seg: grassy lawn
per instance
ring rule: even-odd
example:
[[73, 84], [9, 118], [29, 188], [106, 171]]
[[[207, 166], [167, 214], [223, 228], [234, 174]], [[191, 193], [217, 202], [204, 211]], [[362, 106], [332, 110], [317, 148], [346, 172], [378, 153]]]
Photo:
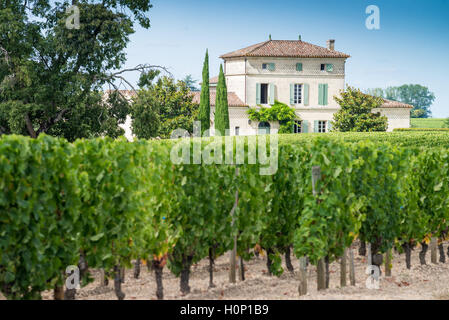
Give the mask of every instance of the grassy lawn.
[[445, 128], [444, 123], [446, 119], [444, 118], [412, 118], [411, 121], [411, 127], [414, 128]]

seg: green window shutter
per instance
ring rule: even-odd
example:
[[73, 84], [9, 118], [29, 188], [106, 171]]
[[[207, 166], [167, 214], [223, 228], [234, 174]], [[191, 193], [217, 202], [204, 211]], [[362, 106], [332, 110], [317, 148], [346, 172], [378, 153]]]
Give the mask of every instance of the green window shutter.
[[309, 84], [304, 84], [303, 87], [303, 100], [304, 106], [310, 105], [309, 104]]
[[328, 84], [324, 84], [323, 87], [323, 105], [328, 105]]
[[333, 72], [334, 67], [333, 64], [326, 64], [326, 71], [329, 72]]
[[327, 121], [327, 132], [331, 132], [332, 128], [332, 122], [331, 121]]
[[268, 70], [271, 71], [275, 71], [275, 64], [273, 63], [268, 63]]
[[318, 120], [314, 120], [314, 132], [317, 133], [318, 131]]
[[296, 71], [303, 71], [303, 64], [301, 63], [296, 63]]
[[261, 85], [260, 83], [256, 83], [256, 103], [258, 106], [261, 102]]
[[290, 105], [294, 105], [294, 84], [290, 84]]
[[270, 83], [269, 86], [269, 103], [270, 105], [274, 105], [275, 101], [274, 97], [275, 93], [275, 85]]
[[301, 128], [303, 133], [307, 133], [308, 131], [308, 121], [304, 120], [302, 121], [301, 122]]
[[319, 105], [323, 105], [323, 100], [324, 102], [323, 95], [324, 95], [323, 84], [319, 84], [318, 87], [318, 103]]

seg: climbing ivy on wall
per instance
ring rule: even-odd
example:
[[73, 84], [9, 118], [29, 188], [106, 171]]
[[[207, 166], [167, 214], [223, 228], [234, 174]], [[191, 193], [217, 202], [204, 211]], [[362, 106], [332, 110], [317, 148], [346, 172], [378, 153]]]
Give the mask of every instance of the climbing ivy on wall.
[[296, 114], [294, 109], [283, 103], [275, 100], [275, 104], [270, 107], [271, 108], [259, 107], [261, 109], [251, 108], [247, 111], [250, 120], [262, 122], [279, 121], [280, 124], [279, 133], [292, 133], [293, 130], [294, 120], [300, 120]]

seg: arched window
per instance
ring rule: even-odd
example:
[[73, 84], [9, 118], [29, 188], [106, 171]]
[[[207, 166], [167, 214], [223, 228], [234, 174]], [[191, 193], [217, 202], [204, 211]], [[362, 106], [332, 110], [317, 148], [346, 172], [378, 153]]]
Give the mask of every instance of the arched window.
[[271, 127], [269, 123], [267, 122], [260, 122], [258, 126], [258, 134], [270, 134], [270, 129]]

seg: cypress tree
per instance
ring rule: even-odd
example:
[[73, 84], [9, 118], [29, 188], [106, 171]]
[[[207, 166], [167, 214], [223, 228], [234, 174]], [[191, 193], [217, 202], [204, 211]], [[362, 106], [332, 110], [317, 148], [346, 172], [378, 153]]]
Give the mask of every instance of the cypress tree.
[[218, 82], [216, 92], [215, 115], [215, 131], [219, 130], [222, 135], [225, 135], [225, 130], [230, 128], [229, 120], [229, 116], [227, 94], [227, 88], [222, 65], [220, 65], [220, 70]]
[[201, 134], [203, 134], [206, 130], [210, 129], [210, 100], [209, 77], [209, 61], [208, 50], [206, 50], [205, 60], [204, 61], [202, 75], [202, 80], [200, 100], [199, 115], [199, 120], [201, 124]]

